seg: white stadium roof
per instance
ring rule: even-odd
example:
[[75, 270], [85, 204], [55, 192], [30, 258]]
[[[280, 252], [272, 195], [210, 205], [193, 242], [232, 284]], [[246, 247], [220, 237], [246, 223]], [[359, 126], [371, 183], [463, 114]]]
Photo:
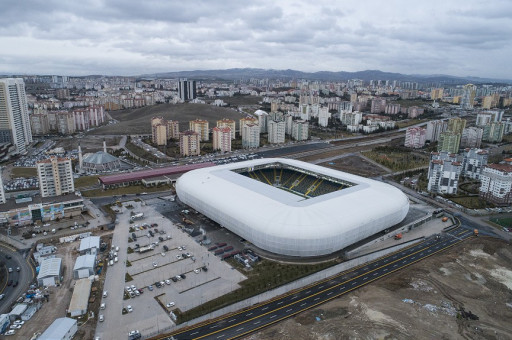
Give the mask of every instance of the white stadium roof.
[[[407, 214], [409, 207], [408, 198], [399, 190], [390, 185], [354, 175], [299, 161], [287, 159], [259, 159], [194, 170], [183, 175], [177, 180], [176, 189], [180, 200], [260, 248], [278, 254], [293, 256], [319, 256], [332, 253], [401, 222]], [[298, 168], [351, 183], [350, 187], [308, 199], [242, 175], [232, 170], [254, 167], [273, 163], [280, 163], [286, 166]]]

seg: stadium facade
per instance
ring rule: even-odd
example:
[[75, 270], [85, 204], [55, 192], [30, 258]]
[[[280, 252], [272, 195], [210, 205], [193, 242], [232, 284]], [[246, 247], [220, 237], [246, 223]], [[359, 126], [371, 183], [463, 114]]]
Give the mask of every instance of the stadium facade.
[[333, 253], [401, 222], [408, 213], [409, 205], [408, 198], [399, 190], [387, 184], [350, 174], [295, 160], [274, 158], [252, 160], [190, 171], [179, 178], [176, 185], [177, 194], [181, 201], [258, 247], [267, 251], [281, 255], [301, 257], [315, 257]]

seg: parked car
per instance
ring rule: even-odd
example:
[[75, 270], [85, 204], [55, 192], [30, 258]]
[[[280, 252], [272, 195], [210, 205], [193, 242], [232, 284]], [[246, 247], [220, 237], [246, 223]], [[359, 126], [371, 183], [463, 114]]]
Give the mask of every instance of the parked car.
[[167, 245], [163, 245], [163, 249], [166, 251], [169, 251], [169, 249]]
[[108, 291], [104, 291], [102, 296], [104, 297], [102, 298], [106, 298], [108, 295]]
[[106, 308], [106, 304], [105, 303], [101, 303], [100, 308], [102, 310], [104, 310]]
[[149, 285], [148, 288], [150, 291], [154, 291], [152, 290], [154, 289], [152, 285]]
[[166, 304], [166, 307], [169, 308], [173, 307], [175, 304], [174, 302], [170, 302]]
[[8, 331], [3, 334], [7, 336], [15, 335], [17, 333], [13, 330], [8, 330]]
[[131, 305], [128, 305], [126, 308], [129, 313], [134, 311], [133, 310], [133, 309]]
[[99, 318], [99, 322], [103, 322], [104, 320], [104, 315], [102, 314], [100, 314], [98, 320]]

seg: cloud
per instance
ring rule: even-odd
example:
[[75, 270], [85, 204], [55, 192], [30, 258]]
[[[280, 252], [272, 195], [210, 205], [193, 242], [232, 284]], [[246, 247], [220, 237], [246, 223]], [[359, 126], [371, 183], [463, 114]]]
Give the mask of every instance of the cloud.
[[324, 0], [310, 1], [288, 0], [274, 1], [204, 0], [191, 2], [160, 0], [93, 0], [87, 1], [28, 0], [20, 2], [7, 1], [0, 12], [0, 72], [80, 75], [93, 73], [129, 75], [180, 70], [241, 67], [288, 68], [307, 71], [380, 69], [386, 71], [408, 73], [468, 75], [487, 77], [512, 77], [507, 56], [512, 55], [512, 8], [508, 1], [494, 1], [489, 4], [468, 0], [414, 2], [399, 0], [385, 2], [348, 0], [341, 3]]

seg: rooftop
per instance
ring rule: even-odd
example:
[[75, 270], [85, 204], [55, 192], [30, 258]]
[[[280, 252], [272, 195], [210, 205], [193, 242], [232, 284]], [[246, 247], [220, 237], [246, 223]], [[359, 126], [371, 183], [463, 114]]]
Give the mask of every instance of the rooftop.
[[81, 279], [76, 281], [69, 307], [68, 311], [71, 313], [74, 311], [81, 311], [86, 312], [88, 306], [88, 302], [90, 294], [92, 283], [90, 280], [85, 278], [86, 279]]
[[126, 182], [137, 181], [147, 178], [157, 177], [164, 176], [172, 175], [184, 173], [189, 171], [201, 168], [210, 167], [215, 165], [215, 163], [209, 162], [194, 164], [168, 167], [156, 169], [146, 170], [128, 173], [111, 175], [107, 176], [100, 176], [99, 181], [104, 184], [108, 185]]
[[51, 340], [60, 339], [64, 338], [69, 331], [75, 324], [76, 326], [77, 321], [71, 318], [64, 317], [57, 319], [47, 328], [43, 334], [41, 334], [38, 340]]

